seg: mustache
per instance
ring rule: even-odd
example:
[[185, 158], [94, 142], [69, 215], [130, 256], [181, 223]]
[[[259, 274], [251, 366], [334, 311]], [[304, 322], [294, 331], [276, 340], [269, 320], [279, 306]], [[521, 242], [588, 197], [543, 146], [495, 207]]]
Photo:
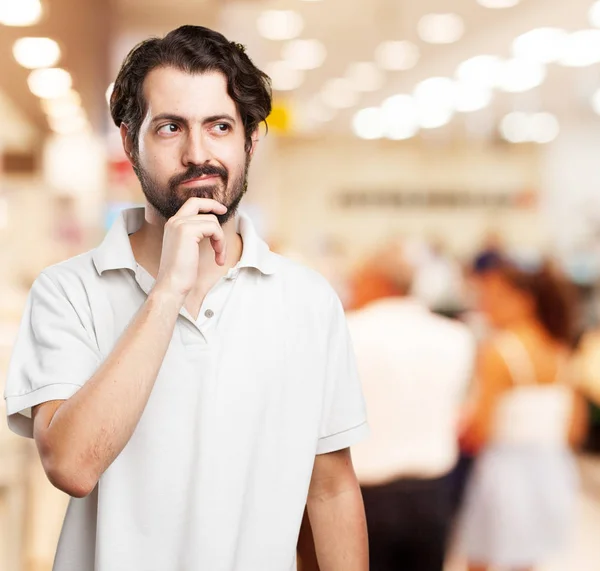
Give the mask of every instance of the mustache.
[[193, 179], [199, 178], [203, 176], [219, 176], [225, 184], [227, 184], [228, 178], [228, 171], [224, 168], [213, 165], [191, 165], [186, 171], [172, 177], [169, 181], [170, 188], [173, 189], [183, 183]]

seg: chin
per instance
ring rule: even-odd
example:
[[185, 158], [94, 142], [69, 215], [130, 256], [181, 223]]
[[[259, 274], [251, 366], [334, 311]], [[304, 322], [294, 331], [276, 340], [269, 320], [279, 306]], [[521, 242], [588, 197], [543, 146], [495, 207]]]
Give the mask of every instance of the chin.
[[219, 189], [213, 186], [199, 186], [195, 187], [189, 188], [184, 189], [183, 196], [184, 201], [188, 199], [193, 197], [200, 198], [211, 199], [219, 201]]

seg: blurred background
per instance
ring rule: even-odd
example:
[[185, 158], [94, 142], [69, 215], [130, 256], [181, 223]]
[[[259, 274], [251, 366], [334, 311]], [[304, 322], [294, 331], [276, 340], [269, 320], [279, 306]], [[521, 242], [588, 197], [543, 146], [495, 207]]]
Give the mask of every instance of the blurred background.
[[[122, 151], [119, 135], [108, 114], [107, 99], [121, 60], [138, 41], [188, 23], [208, 26], [245, 45], [254, 62], [272, 77], [275, 107], [251, 170], [251, 187], [243, 206], [273, 249], [320, 270], [332, 283], [349, 311], [361, 306], [361, 276], [375, 249], [392, 240], [409, 244], [416, 270], [412, 293], [435, 312], [468, 322], [476, 337], [481, 335], [476, 304], [469, 292], [468, 273], [476, 254], [498, 247], [524, 262], [550, 256], [579, 291], [581, 338], [591, 339], [599, 320], [600, 224], [600, 3], [589, 0], [205, 0], [0, 0], [0, 389], [28, 288], [43, 267], [96, 246], [121, 208], [144, 202], [138, 183]], [[32, 443], [10, 435], [3, 420], [0, 424], [0, 571], [50, 571], [67, 498], [47, 484]], [[591, 423], [585, 446], [578, 456], [582, 480], [575, 540], [567, 553], [546, 566], [547, 571], [596, 570], [600, 567], [600, 467], [593, 387], [588, 391]], [[449, 569], [462, 570], [460, 559], [449, 558]]]

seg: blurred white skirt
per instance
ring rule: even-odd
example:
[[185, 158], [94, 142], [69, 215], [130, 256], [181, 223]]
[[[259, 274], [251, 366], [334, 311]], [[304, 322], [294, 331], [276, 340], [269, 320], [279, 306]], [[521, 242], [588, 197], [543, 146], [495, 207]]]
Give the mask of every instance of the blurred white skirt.
[[496, 445], [484, 450], [476, 462], [466, 492], [457, 532], [459, 550], [470, 562], [510, 568], [527, 567], [542, 562], [565, 547], [574, 524], [578, 481], [577, 469], [572, 452], [566, 448], [500, 445]]

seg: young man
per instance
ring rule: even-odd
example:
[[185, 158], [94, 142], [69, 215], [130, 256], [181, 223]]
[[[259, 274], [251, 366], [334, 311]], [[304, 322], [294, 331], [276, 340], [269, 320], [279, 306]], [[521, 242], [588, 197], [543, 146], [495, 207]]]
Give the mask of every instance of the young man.
[[321, 571], [365, 571], [369, 565], [362, 499], [347, 448], [366, 434], [365, 411], [342, 309], [334, 293], [321, 277], [270, 252], [247, 218], [235, 213], [246, 188], [247, 170], [258, 140], [258, 128], [272, 109], [268, 77], [252, 64], [242, 47], [203, 27], [184, 26], [159, 39], [149, 39], [132, 50], [119, 71], [111, 101], [111, 113], [146, 196], [146, 207], [125, 211], [97, 249], [45, 270], [33, 285], [9, 370], [6, 399], [10, 425], [17, 433], [35, 438], [46, 473], [54, 485], [72, 496], [54, 564], [54, 571], [287, 571], [295, 568], [295, 548], [305, 507], [312, 527]]

